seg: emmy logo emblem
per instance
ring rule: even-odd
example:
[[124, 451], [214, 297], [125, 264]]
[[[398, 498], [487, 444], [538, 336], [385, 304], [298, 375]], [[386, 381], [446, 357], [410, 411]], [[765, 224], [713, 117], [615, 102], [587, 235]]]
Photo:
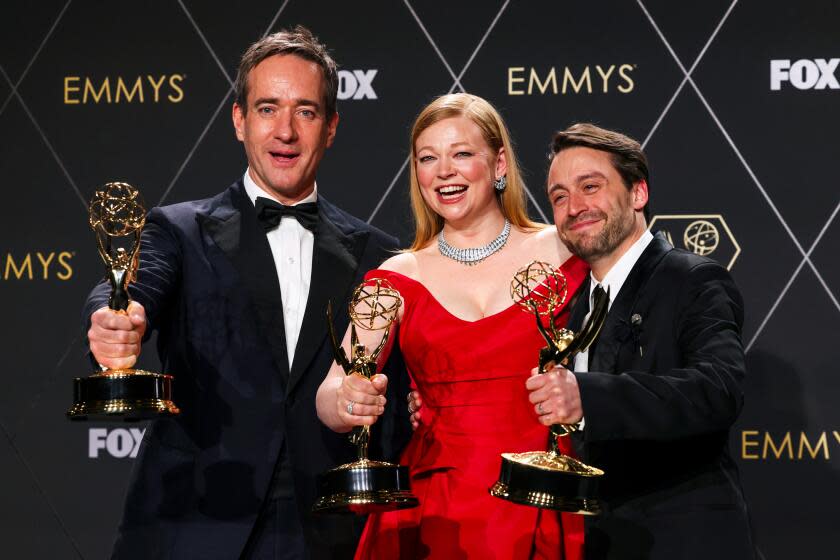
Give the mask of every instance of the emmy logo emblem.
[[[139, 261], [140, 235], [145, 222], [145, 210], [138, 190], [125, 183], [114, 182], [107, 184], [95, 193], [89, 207], [89, 222], [95, 234], [99, 252], [107, 268], [107, 277], [111, 287], [108, 308], [124, 314], [129, 304], [128, 285], [135, 280]], [[172, 401], [171, 376], [133, 369], [107, 369], [87, 377], [74, 379], [74, 404], [67, 413], [69, 418], [75, 420], [118, 418], [126, 420], [137, 420], [177, 414], [179, 410]]]
[[[561, 453], [559, 447], [559, 438], [579, 429], [576, 425], [553, 425], [550, 429], [550, 450], [519, 453], [503, 453], [499, 479], [490, 489], [491, 495], [520, 504], [561, 511], [591, 515], [600, 513], [601, 505], [597, 498], [597, 481], [605, 472]], [[567, 281], [562, 272], [554, 270], [548, 263], [535, 261], [515, 274], [511, 284], [511, 297], [526, 311], [534, 314], [539, 331], [548, 344], [539, 353], [539, 373], [545, 373], [558, 364], [567, 366], [576, 354], [586, 350], [598, 335], [606, 317], [610, 297], [601, 290], [596, 292], [596, 300], [588, 320], [577, 334], [565, 328], [558, 329], [555, 324], [567, 296]]]
[[[354, 428], [350, 440], [357, 447], [357, 460], [340, 466], [318, 476], [318, 498], [313, 506], [314, 512], [350, 512], [361, 514], [416, 507], [419, 503], [410, 490], [408, 471], [406, 467], [368, 459], [368, 447], [370, 436], [370, 425]], [[369, 379], [376, 374], [377, 358], [387, 342], [391, 328], [401, 304], [401, 296], [386, 279], [372, 279], [361, 284], [354, 290], [349, 307], [351, 323], [351, 355], [349, 359], [339, 343], [332, 325], [332, 310], [330, 302], [327, 309], [327, 324], [336, 362], [342, 367], [346, 375], [359, 375]], [[375, 350], [368, 355], [365, 345], [359, 341], [356, 327], [368, 331], [383, 331], [382, 338]]]

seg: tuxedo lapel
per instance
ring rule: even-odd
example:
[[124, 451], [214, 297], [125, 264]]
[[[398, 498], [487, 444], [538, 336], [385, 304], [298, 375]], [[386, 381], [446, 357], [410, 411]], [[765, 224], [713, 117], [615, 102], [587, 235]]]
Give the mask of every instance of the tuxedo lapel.
[[[230, 193], [226, 194], [221, 203], [208, 214], [197, 214], [197, 220], [203, 232], [207, 236], [204, 240], [205, 245], [216, 245], [228, 259], [234, 258], [239, 251], [241, 223], [241, 212], [232, 205]], [[212, 256], [212, 251], [207, 253]]]
[[631, 270], [620, 291], [614, 299], [599, 337], [594, 356], [590, 358], [590, 371], [615, 373], [617, 355], [630, 330], [630, 317], [637, 300], [653, 271], [668, 251], [672, 248], [662, 235], [657, 234], [639, 258]]
[[207, 215], [199, 214], [198, 219], [203, 229], [215, 245], [219, 248], [238, 274], [240, 280], [248, 291], [259, 330], [263, 333], [278, 368], [284, 380], [288, 378], [289, 371], [283, 317], [282, 301], [276, 269], [268, 240], [257, 220], [255, 212], [240, 183], [229, 189], [230, 197]]
[[[357, 273], [360, 255], [369, 234], [365, 231], [343, 233], [331, 219], [333, 212], [330, 204], [321, 198], [319, 202], [319, 221], [313, 251], [312, 275], [307, 303], [295, 352], [287, 392], [291, 392], [326, 339], [327, 331], [326, 310], [328, 301], [332, 301], [334, 313], [339, 316], [353, 286], [352, 282]], [[325, 376], [326, 371], [317, 373]], [[337, 333], [340, 338], [344, 333]]]

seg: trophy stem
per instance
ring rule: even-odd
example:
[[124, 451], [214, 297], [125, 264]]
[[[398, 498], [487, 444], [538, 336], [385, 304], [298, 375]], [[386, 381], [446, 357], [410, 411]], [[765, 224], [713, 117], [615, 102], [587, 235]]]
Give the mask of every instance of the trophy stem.
[[357, 455], [359, 461], [368, 461], [368, 446], [370, 435], [370, 426], [362, 426], [355, 435], [355, 441], [357, 445]]
[[555, 455], [560, 455], [561, 453], [559, 446], [559, 439], [560, 435], [555, 430], [556, 426], [552, 425], [549, 430], [550, 434], [550, 452]]
[[109, 299], [109, 308], [116, 311], [125, 311], [128, 307], [130, 300], [127, 289], [127, 285], [130, 275], [128, 269], [116, 268], [111, 268], [108, 272], [108, 279], [111, 286], [111, 293]]

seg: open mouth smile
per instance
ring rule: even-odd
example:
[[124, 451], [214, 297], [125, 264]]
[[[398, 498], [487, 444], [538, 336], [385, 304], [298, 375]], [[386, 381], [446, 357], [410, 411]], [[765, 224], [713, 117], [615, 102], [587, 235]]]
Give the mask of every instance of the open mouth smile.
[[300, 156], [300, 154], [296, 152], [286, 151], [270, 151], [269, 154], [272, 160], [276, 165], [283, 166], [293, 165], [297, 160]]
[[466, 185], [458, 184], [456, 185], [445, 185], [435, 189], [441, 201], [447, 203], [453, 202], [462, 199], [469, 187]]

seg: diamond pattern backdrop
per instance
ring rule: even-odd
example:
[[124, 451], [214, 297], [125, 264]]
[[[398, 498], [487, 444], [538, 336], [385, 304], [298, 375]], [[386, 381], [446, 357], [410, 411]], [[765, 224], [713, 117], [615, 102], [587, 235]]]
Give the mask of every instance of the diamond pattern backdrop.
[[[413, 116], [436, 94], [467, 90], [489, 99], [506, 115], [530, 186], [532, 216], [545, 220], [550, 214], [543, 191], [548, 141], [552, 131], [586, 119], [642, 139], [652, 163], [652, 210], [680, 246], [687, 222], [666, 216], [721, 216], [710, 221], [720, 243], [711, 256], [728, 264], [736, 245], [741, 249], [731, 268], [747, 302], [745, 340], [748, 350], [747, 404], [730, 443], [740, 464], [761, 554], [766, 559], [830, 557], [840, 454], [837, 364], [840, 358], [840, 284], [836, 130], [840, 124], [837, 23], [840, 5], [830, 0], [801, 2], [720, 0], [687, 3], [664, 0], [514, 1], [375, 0], [343, 2], [320, 0], [250, 1], [232, 5], [184, 0], [130, 3], [61, 0], [11, 3], [0, 22], [0, 170], [6, 186], [6, 203], [0, 206], [0, 305], [6, 325], [0, 345], [4, 391], [0, 392], [0, 532], [8, 558], [104, 558], [110, 549], [132, 460], [129, 426], [68, 423], [62, 414], [71, 402], [70, 378], [89, 373], [79, 312], [86, 293], [103, 272], [86, 220], [86, 202], [98, 185], [117, 178], [139, 186], [150, 205], [213, 196], [243, 173], [246, 163], [230, 123], [232, 82], [241, 50], [262, 34], [299, 23], [309, 26], [330, 46], [343, 69], [368, 81], [345, 79], [338, 139], [321, 166], [319, 189], [340, 206], [409, 243], [411, 231], [407, 202], [407, 136]], [[771, 89], [772, 60], [807, 61], [781, 79], [779, 90]], [[101, 449], [90, 443], [104, 433], [112, 444]], [[155, 354], [148, 350], [142, 360], [154, 369]]]

